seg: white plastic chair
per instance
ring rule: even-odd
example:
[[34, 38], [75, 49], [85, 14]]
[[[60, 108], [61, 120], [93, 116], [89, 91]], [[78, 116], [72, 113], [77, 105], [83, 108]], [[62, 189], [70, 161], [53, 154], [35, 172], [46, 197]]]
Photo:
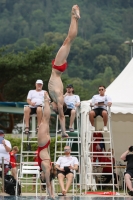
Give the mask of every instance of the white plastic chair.
[[[22, 165], [21, 170], [19, 169], [17, 170], [17, 174], [16, 189], [16, 196], [17, 194], [18, 188], [18, 184], [21, 180], [22, 179], [31, 180], [31, 177], [27, 177], [27, 176], [25, 177], [24, 175], [36, 175], [36, 184], [35, 182], [36, 188], [36, 197], [37, 195], [37, 190], [38, 192], [37, 188], [38, 184], [38, 180], [40, 177], [40, 167], [38, 166], [34, 166], [35, 164], [35, 161], [33, 166], [32, 164], [34, 163], [29, 163], [31, 162], [23, 164]], [[22, 184], [29, 185], [33, 185], [33, 182], [26, 182], [28, 183], [24, 183]]]

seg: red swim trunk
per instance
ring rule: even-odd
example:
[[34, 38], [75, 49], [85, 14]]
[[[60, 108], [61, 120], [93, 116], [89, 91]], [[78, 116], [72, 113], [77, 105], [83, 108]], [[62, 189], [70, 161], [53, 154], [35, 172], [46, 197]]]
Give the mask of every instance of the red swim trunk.
[[67, 66], [67, 62], [66, 61], [63, 65], [59, 66], [54, 65], [55, 60], [56, 59], [52, 60], [52, 68], [53, 68], [61, 72], [64, 72], [67, 68], [68, 64]]
[[[38, 147], [38, 164], [40, 167], [41, 170], [41, 166], [42, 158], [41, 160], [39, 153], [40, 155], [40, 151], [46, 148], [48, 148], [49, 144], [50, 144], [50, 140], [49, 140], [46, 145], [45, 145], [42, 147]], [[44, 160], [45, 160], [45, 159], [44, 158]], [[47, 160], [47, 159], [46, 158], [46, 160]]]

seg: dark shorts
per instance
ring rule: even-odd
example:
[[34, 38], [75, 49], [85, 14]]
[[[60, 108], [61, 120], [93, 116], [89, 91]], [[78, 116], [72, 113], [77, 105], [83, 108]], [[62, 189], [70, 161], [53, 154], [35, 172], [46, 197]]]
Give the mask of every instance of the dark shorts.
[[64, 115], [69, 115], [70, 118], [71, 115], [71, 110], [73, 109], [67, 109], [64, 113]]
[[125, 173], [124, 171], [124, 175], [127, 174], [128, 174], [132, 177], [130, 178], [133, 178], [133, 171], [128, 171], [128, 169]]
[[92, 110], [95, 112], [95, 118], [100, 115], [102, 118], [102, 111], [104, 111], [104, 109], [107, 113], [107, 110], [102, 108], [96, 108]]
[[[31, 114], [36, 114], [37, 106], [36, 108], [30, 108], [31, 110], [30, 114], [33, 115]], [[39, 106], [37, 107], [42, 107], [43, 106]]]
[[64, 175], [66, 177], [67, 174], [72, 173], [73, 175], [73, 172], [69, 171], [66, 172], [64, 171], [57, 170], [57, 178], [59, 173], [60, 175], [60, 173]]

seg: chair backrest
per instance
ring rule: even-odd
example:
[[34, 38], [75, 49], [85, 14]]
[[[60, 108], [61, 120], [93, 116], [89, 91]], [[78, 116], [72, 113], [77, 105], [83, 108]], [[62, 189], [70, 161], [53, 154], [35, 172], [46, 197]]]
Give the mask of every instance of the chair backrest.
[[38, 166], [22, 166], [22, 169], [33, 170], [40, 170], [40, 167]]
[[38, 164], [38, 162], [22, 162], [21, 164], [24, 166], [37, 166]]
[[40, 176], [40, 167], [39, 166], [35, 166], [31, 165], [33, 166], [23, 165], [22, 168], [21, 175], [23, 176], [25, 174], [35, 174], [38, 179]]

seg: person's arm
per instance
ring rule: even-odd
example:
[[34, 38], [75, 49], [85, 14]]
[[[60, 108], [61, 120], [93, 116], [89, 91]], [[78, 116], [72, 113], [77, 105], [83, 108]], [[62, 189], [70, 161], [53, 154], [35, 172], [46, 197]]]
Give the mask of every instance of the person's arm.
[[57, 170], [64, 171], [64, 169], [60, 168], [61, 161], [61, 157], [59, 157], [56, 163], [55, 167]]
[[32, 98], [32, 91], [31, 89], [28, 93], [27, 98], [27, 103], [31, 106], [35, 106], [36, 104], [36, 102], [32, 102], [31, 100]]
[[69, 169], [75, 170], [78, 170], [78, 164], [74, 164], [74, 166], [71, 166], [70, 164]]
[[32, 91], [31, 89], [28, 93], [27, 98], [27, 103], [31, 106], [35, 106], [36, 102], [32, 102], [31, 99], [32, 99], [31, 95]]
[[60, 165], [56, 164], [55, 167], [57, 170], [64, 171], [64, 169], [60, 168]]
[[64, 97], [66, 97], [68, 95], [67, 91], [63, 96]]
[[125, 159], [126, 161], [126, 156], [128, 155], [129, 151], [128, 149], [127, 151], [126, 151], [122, 154], [120, 158], [124, 161]]
[[73, 164], [68, 167], [73, 170], [77, 170], [79, 165], [79, 163], [77, 157], [73, 157]]
[[107, 106], [111, 107], [112, 103], [113, 102], [109, 102], [108, 101]]
[[45, 90], [44, 95], [46, 95], [50, 102], [51, 100], [47, 91], [46, 92]]
[[76, 103], [75, 106], [78, 107], [80, 106], [80, 103]]
[[10, 152], [11, 151], [11, 147], [9, 147], [6, 143], [4, 139], [2, 142], [2, 143], [5, 148], [6, 152]]
[[76, 95], [77, 100], [75, 101], [77, 101], [75, 105], [77, 107], [81, 106], [80, 105], [80, 99], [78, 95]]
[[111, 107], [112, 103], [112, 101], [111, 97], [108, 96], [107, 99], [107, 106]]
[[36, 104], [36, 102], [31, 102], [31, 99], [27, 99], [27, 103], [32, 106], [35, 106]]
[[98, 103], [95, 102], [95, 96], [92, 97], [91, 106], [96, 106], [94, 105], [98, 106]]

